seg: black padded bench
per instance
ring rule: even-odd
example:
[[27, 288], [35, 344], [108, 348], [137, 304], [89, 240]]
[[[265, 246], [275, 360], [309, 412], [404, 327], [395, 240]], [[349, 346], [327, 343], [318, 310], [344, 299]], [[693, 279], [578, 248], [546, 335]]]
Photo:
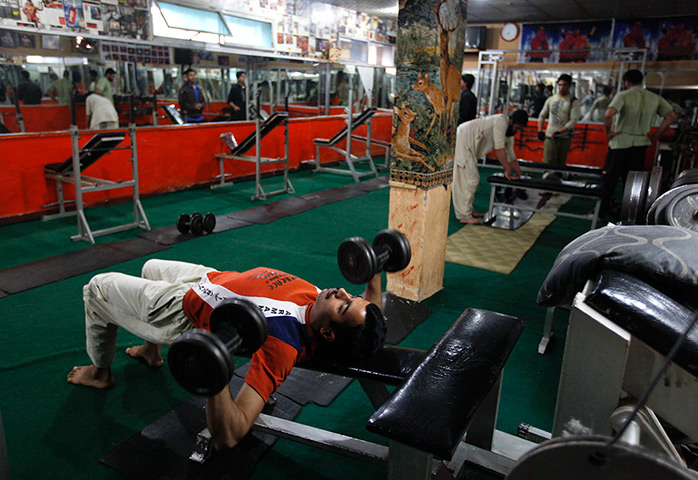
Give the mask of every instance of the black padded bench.
[[[575, 176], [599, 179], [603, 176], [604, 172], [603, 168], [584, 165], [572, 164], [566, 164], [561, 166], [548, 164], [534, 161], [518, 159], [519, 166], [523, 172], [529, 172], [534, 173], [551, 171], [559, 173], [568, 174]], [[503, 168], [497, 159], [485, 158], [483, 166], [494, 168]]]
[[[505, 178], [503, 174], [496, 173], [487, 178], [491, 186], [489, 210], [490, 217], [495, 207], [526, 211], [551, 213], [556, 215], [582, 219], [591, 221], [591, 230], [596, 229], [603, 189], [599, 184], [565, 181], [558, 181], [527, 177], [511, 180]], [[515, 206], [497, 201], [495, 195], [497, 187], [509, 187], [517, 189], [521, 189], [535, 193], [566, 194], [576, 197], [592, 199], [594, 203], [594, 210], [591, 218], [585, 215], [556, 211], [545, 211], [538, 208], [519, 205]]]
[[[470, 448], [490, 448], [496, 421], [496, 409], [502, 370], [523, 329], [523, 323], [518, 318], [484, 310], [468, 309], [428, 352], [407, 348], [387, 346], [370, 358], [355, 364], [344, 364], [317, 357], [296, 367], [357, 378], [377, 410], [367, 423], [367, 428], [390, 439], [388, 447], [262, 414], [255, 423], [253, 429], [375, 464], [388, 466], [388, 479], [430, 479], [435, 467], [432, 463], [434, 454], [445, 460], [450, 460], [456, 451], [468, 442]], [[399, 387], [391, 393], [386, 389], [386, 385]], [[462, 466], [462, 462], [453, 468], [457, 470]], [[473, 436], [468, 429], [472, 424]]]

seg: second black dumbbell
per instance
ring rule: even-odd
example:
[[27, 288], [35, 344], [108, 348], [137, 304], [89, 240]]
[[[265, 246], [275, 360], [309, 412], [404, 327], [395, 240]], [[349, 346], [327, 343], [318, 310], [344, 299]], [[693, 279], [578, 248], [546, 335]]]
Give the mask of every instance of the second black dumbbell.
[[183, 234], [189, 233], [190, 229], [192, 233], [196, 235], [202, 235], [204, 232], [209, 233], [213, 231], [216, 225], [216, 217], [211, 213], [202, 216], [199, 212], [195, 212], [191, 216], [187, 214], [181, 214], [178, 218], [176, 226], [178, 231]]
[[170, 370], [176, 381], [188, 391], [196, 395], [211, 396], [219, 392], [230, 382], [234, 369], [233, 355], [250, 356], [266, 341], [268, 334], [268, 324], [265, 316], [255, 304], [243, 299], [226, 300], [212, 311], [209, 321], [210, 331], [195, 329], [183, 334], [170, 346], [167, 359]]
[[337, 257], [340, 270], [344, 277], [351, 283], [360, 284], [366, 283], [379, 271], [394, 272], [402, 270], [409, 264], [411, 257], [411, 249], [408, 239], [400, 232], [393, 229], [384, 229], [379, 232], [374, 239], [371, 246], [362, 237], [352, 237], [343, 241], [338, 248]]

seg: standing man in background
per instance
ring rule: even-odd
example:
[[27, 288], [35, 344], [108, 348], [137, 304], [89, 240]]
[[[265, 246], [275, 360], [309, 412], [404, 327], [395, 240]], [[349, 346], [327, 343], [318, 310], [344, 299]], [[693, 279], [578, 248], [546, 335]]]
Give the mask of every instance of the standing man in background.
[[231, 86], [227, 101], [229, 106], [232, 108], [231, 120], [246, 120], [246, 73], [242, 71], [236, 72], [237, 83]]
[[22, 101], [24, 105], [38, 105], [41, 103], [42, 93], [40, 86], [30, 80], [30, 75], [28, 71], [22, 69], [21, 74], [22, 80], [17, 87], [16, 92], [16, 99]]
[[474, 85], [475, 77], [470, 74], [464, 74], [461, 78], [461, 91], [459, 111], [459, 118], [458, 123], [459, 125], [465, 122], [475, 119], [477, 112], [477, 99], [472, 91], [472, 86]]
[[89, 73], [88, 93], [89, 92], [95, 92], [96, 87], [99, 77], [98, 73], [96, 70], [90, 69], [88, 73]]
[[542, 82], [535, 85], [535, 90], [532, 97], [533, 102], [531, 106], [530, 115], [535, 118], [538, 118], [548, 97], [545, 94], [545, 86]]
[[[538, 127], [538, 139], [544, 141], [544, 163], [560, 166], [564, 166], [570, 149], [573, 129], [580, 116], [580, 102], [569, 92], [572, 85], [572, 77], [568, 74], [562, 74], [558, 79], [558, 93], [547, 99], [539, 116]], [[547, 128], [544, 132], [545, 119], [550, 117]]]
[[185, 84], [180, 88], [178, 98], [180, 108], [185, 119], [189, 123], [198, 123], [206, 121], [202, 114], [206, 102], [202, 91], [196, 80], [197, 71], [189, 67], [184, 73]]
[[63, 73], [63, 77], [50, 84], [46, 91], [46, 95], [57, 101], [58, 105], [66, 105], [70, 104], [70, 100], [73, 93], [74, 85], [69, 81], [70, 73], [66, 68]]
[[110, 100], [112, 104], [114, 103], [113, 90], [113, 81], [115, 77], [116, 73], [112, 68], [108, 68], [105, 73], [103, 77], [96, 83], [94, 92], [105, 97]]
[[[610, 103], [604, 118], [605, 133], [610, 142], [606, 159], [602, 201], [600, 213], [601, 217], [607, 213], [619, 179], [623, 181], [629, 171], [642, 170], [647, 147], [659, 138], [662, 134], [676, 119], [676, 115], [668, 102], [658, 95], [645, 89], [642, 85], [644, 77], [640, 70], [629, 70], [622, 77], [625, 90], [617, 94]], [[654, 134], [648, 135], [656, 115], [661, 116], [663, 120]], [[617, 114], [617, 123], [613, 132], [613, 121]]]
[[600, 97], [596, 99], [587, 113], [582, 120], [585, 122], [591, 121], [600, 122], [604, 121], [606, 110], [611, 101], [611, 95], [613, 88], [609, 86], [605, 86], [603, 89], [603, 93]]

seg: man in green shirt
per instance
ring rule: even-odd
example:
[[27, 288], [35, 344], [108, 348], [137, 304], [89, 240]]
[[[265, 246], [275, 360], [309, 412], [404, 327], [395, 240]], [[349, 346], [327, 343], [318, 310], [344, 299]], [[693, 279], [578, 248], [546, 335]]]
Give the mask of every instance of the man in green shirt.
[[99, 94], [105, 97], [114, 103], [113, 90], [112, 84], [115, 77], [116, 73], [111, 67], [106, 70], [104, 77], [100, 78], [95, 87], [95, 93]]
[[[646, 151], [648, 146], [660, 137], [676, 118], [671, 105], [660, 96], [643, 88], [643, 74], [638, 70], [629, 70], [622, 78], [625, 90], [617, 94], [610, 103], [606, 111], [604, 121], [606, 135], [609, 140], [609, 144], [605, 167], [604, 187], [600, 216], [606, 214], [618, 182], [625, 179], [629, 171], [639, 171], [643, 170]], [[664, 118], [655, 133], [648, 135], [655, 119], [655, 114]], [[617, 123], [613, 131], [613, 121], [617, 114]]]
[[[580, 103], [570, 91], [572, 84], [572, 77], [568, 74], [561, 74], [557, 81], [558, 93], [548, 98], [538, 116], [538, 139], [544, 142], [544, 162], [558, 166], [564, 166], [571, 146], [573, 130], [580, 116]], [[544, 131], [545, 121], [549, 116], [549, 122]]]
[[66, 69], [63, 74], [62, 78], [57, 80], [50, 84], [46, 91], [46, 95], [57, 101], [58, 105], [66, 105], [70, 104], [71, 96], [74, 88], [73, 84], [69, 81], [70, 72]]

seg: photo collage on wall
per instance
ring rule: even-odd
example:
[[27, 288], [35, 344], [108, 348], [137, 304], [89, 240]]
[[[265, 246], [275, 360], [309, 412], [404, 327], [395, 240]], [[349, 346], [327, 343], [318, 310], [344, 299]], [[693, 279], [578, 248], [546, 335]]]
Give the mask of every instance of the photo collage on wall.
[[150, 30], [149, 0], [0, 0], [0, 25], [26, 27], [58, 31], [66, 29], [74, 31], [83, 31], [95, 34], [130, 38], [144, 40], [149, 38]]
[[166, 65], [171, 63], [170, 58], [170, 48], [165, 46], [161, 46], [143, 45], [123, 42], [101, 41], [101, 55], [105, 60], [152, 64], [159, 64]]
[[520, 48], [525, 51], [520, 54], [520, 61], [531, 63], [579, 63], [608, 61], [609, 52], [602, 49], [617, 48], [626, 48], [647, 49], [647, 60], [652, 61], [698, 59], [698, 16], [643, 19], [620, 19], [615, 21], [583, 22], [556, 24], [523, 24]]

